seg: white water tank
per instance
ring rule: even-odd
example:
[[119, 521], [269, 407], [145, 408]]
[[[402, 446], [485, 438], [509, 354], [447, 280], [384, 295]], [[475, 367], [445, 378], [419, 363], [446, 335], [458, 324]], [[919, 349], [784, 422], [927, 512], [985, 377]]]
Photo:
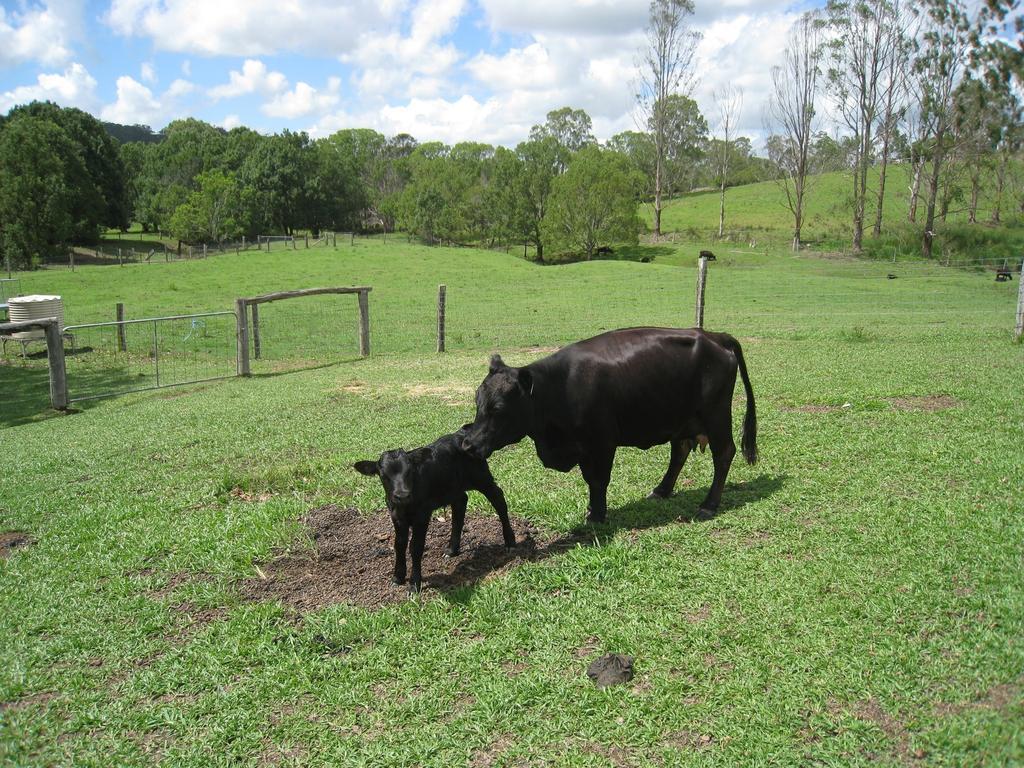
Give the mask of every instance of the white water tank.
[[[28, 295], [30, 296], [13, 297], [8, 300], [8, 315], [11, 322], [35, 320], [45, 318], [56, 317], [59, 329], [63, 331], [64, 325], [63, 307], [61, 296], [45, 295]], [[34, 329], [11, 334], [15, 339], [40, 339], [45, 337], [45, 331], [41, 329]]]

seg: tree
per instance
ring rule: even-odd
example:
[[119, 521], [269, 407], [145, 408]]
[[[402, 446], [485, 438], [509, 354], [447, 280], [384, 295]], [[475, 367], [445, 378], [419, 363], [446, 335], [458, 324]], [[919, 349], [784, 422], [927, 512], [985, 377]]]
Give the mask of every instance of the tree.
[[820, 71], [819, 64], [822, 52], [818, 18], [811, 12], [804, 14], [794, 25], [790, 33], [787, 47], [784, 52], [784, 64], [772, 68], [772, 90], [769, 96], [766, 118], [770, 130], [778, 129], [780, 133], [770, 138], [768, 144], [770, 158], [780, 170], [778, 180], [785, 193], [786, 203], [794, 218], [793, 251], [799, 250], [808, 177], [811, 171], [811, 147], [815, 132], [816, 101]]
[[662, 198], [666, 187], [665, 171], [670, 152], [670, 96], [690, 91], [694, 75], [694, 56], [699, 34], [688, 26], [688, 17], [694, 13], [693, 0], [652, 0], [650, 5], [646, 47], [641, 53], [638, 65], [638, 90], [636, 99], [645, 124], [651, 132], [655, 146], [654, 191], [654, 227], [656, 235], [661, 235]]
[[199, 174], [196, 181], [198, 188], [190, 193], [187, 200], [176, 209], [169, 222], [171, 235], [180, 241], [190, 242], [220, 243], [227, 239], [240, 236], [244, 230], [242, 219], [244, 212], [241, 191], [233, 174], [214, 170]]
[[126, 191], [125, 171], [117, 145], [99, 121], [84, 111], [74, 108], [62, 108], [52, 102], [33, 102], [10, 110], [10, 116], [29, 115], [43, 119], [58, 125], [75, 145], [92, 185], [99, 194], [99, 209], [90, 212], [83, 218], [76, 220], [73, 238], [80, 242], [95, 242], [100, 226], [125, 229], [128, 225], [128, 203]]
[[592, 133], [592, 121], [589, 115], [583, 110], [566, 106], [547, 113], [545, 124], [532, 126], [529, 136], [530, 140], [537, 140], [549, 137], [554, 138], [559, 146], [563, 151], [563, 159], [567, 160], [569, 156], [586, 146], [597, 143]]
[[[663, 194], [670, 195], [693, 188], [697, 179], [699, 164], [704, 155], [708, 140], [708, 124], [694, 99], [678, 94], [669, 95], [659, 110], [663, 118], [664, 153], [661, 177]], [[652, 124], [651, 133], [653, 138], [655, 128]]]
[[920, 51], [915, 63], [916, 85], [921, 95], [921, 108], [928, 117], [932, 127], [930, 141], [932, 146], [930, 154], [931, 166], [927, 180], [926, 199], [926, 217], [922, 239], [922, 253], [925, 258], [931, 258], [933, 249], [936, 207], [938, 199], [943, 168], [950, 149], [949, 140], [953, 125], [954, 95], [967, 67], [971, 45], [972, 23], [960, 0], [923, 0], [923, 8], [919, 9], [924, 25]]
[[311, 173], [313, 160], [312, 148], [307, 134], [285, 130], [281, 134], [263, 138], [244, 162], [238, 174], [239, 181], [250, 194], [248, 198], [252, 206], [248, 216], [252, 227], [251, 233], [276, 231], [291, 234], [295, 228], [305, 225], [308, 199], [305, 193], [305, 181]]
[[730, 82], [715, 92], [715, 99], [719, 113], [719, 131], [721, 138], [715, 156], [720, 188], [720, 211], [718, 237], [722, 237], [724, 233], [725, 209], [725, 192], [731, 157], [730, 146], [730, 137], [735, 131], [739, 114], [742, 108], [743, 94], [742, 88], [736, 88]]
[[27, 268], [38, 264], [46, 257], [60, 253], [75, 234], [88, 225], [102, 205], [102, 198], [89, 176], [76, 145], [61, 127], [50, 120], [24, 112], [6, 121], [0, 131], [0, 249], [6, 262], [16, 267]]
[[898, 13], [898, 5], [891, 0], [828, 0], [827, 17], [834, 38], [828, 45], [830, 60], [827, 83], [838, 113], [856, 141], [853, 174], [853, 212], [852, 243], [855, 251], [862, 250], [866, 210], [868, 172], [876, 156], [876, 134], [881, 132], [886, 104], [895, 99], [895, 89], [889, 87], [888, 78], [897, 76], [898, 69], [895, 64], [903, 45], [902, 18]]
[[535, 245], [538, 262], [544, 262], [544, 236], [543, 229], [548, 210], [548, 206], [554, 180], [559, 174], [561, 164], [560, 157], [561, 149], [557, 139], [552, 136], [545, 136], [521, 143], [516, 148], [516, 153], [522, 164], [522, 171], [519, 180], [519, 196], [523, 203], [523, 216], [526, 224], [527, 242]]
[[549, 208], [543, 226], [545, 238], [556, 247], [569, 251], [582, 252], [587, 260], [591, 259], [601, 245], [637, 242], [640, 223], [637, 213], [637, 195], [642, 183], [623, 155], [594, 146], [588, 146], [578, 151], [566, 172], [553, 180]]

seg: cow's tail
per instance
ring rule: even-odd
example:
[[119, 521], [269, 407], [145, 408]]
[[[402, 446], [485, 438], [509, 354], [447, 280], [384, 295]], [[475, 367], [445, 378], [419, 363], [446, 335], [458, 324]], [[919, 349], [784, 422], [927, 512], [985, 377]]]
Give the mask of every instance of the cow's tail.
[[741, 451], [748, 464], [752, 465], [756, 463], [758, 457], [756, 440], [757, 434], [757, 426], [756, 403], [744, 359], [740, 343], [733, 337], [727, 334], [723, 334], [726, 342], [725, 346], [735, 355], [745, 390], [747, 403], [743, 426], [741, 441]]

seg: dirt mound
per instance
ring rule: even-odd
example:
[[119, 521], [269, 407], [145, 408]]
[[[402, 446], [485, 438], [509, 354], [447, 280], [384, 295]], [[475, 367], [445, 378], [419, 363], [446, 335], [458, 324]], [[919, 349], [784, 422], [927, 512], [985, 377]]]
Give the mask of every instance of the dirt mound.
[[[243, 593], [252, 600], [278, 600], [302, 613], [339, 603], [372, 608], [408, 600], [407, 585], [394, 585], [391, 580], [393, 568], [393, 526], [386, 510], [364, 517], [357, 510], [329, 505], [309, 511], [302, 520], [315, 544], [312, 552], [285, 553], [257, 566], [260, 576], [243, 583]], [[429, 528], [423, 560], [422, 599], [479, 582], [491, 575], [504, 572], [524, 562], [542, 559], [580, 544], [591, 545], [593, 536], [586, 532], [554, 536], [544, 534], [527, 521], [515, 518], [511, 520], [519, 545], [510, 552], [504, 548], [498, 516], [468, 515], [463, 533], [461, 553], [455, 557], [443, 556], [450, 533], [450, 518], [446, 510], [436, 515]]]

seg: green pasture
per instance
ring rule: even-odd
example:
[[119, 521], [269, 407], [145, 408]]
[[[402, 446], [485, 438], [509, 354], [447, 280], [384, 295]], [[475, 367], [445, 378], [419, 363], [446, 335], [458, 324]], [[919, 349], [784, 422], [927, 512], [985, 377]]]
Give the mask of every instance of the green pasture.
[[[1019, 212], [1012, 196], [1005, 197], [1002, 208], [1003, 227], [994, 228], [988, 224], [994, 204], [992, 183], [984, 184], [979, 200], [978, 225], [967, 225], [967, 203], [963, 193], [952, 202], [947, 222], [937, 221], [936, 259], [964, 259], [994, 257], [996, 253], [982, 254], [970, 244], [977, 239], [987, 239], [991, 244], [1006, 245], [997, 255], [1019, 265], [1024, 242]], [[760, 249], [786, 249], [792, 237], [793, 219], [782, 187], [773, 180], [726, 189], [726, 239], [736, 247]], [[809, 177], [802, 239], [818, 250], [847, 251], [851, 249], [852, 223], [852, 183], [850, 173], [833, 172]], [[879, 168], [870, 169], [868, 186], [869, 192], [865, 229], [866, 249], [878, 258], [889, 258], [895, 251], [900, 257], [920, 251], [920, 232], [907, 224], [909, 204], [910, 168], [898, 163], [888, 168], [883, 213], [883, 239], [874, 244], [870, 237], [875, 217]], [[662, 213], [663, 231], [698, 240], [717, 239], [720, 193], [715, 190], [683, 195], [668, 201]], [[647, 204], [640, 210], [648, 226], [653, 226], [653, 208]], [[923, 227], [925, 209], [923, 200], [918, 207], [917, 226]]]
[[[706, 326], [740, 337], [757, 399], [761, 460], [755, 467], [734, 463], [720, 513], [707, 522], [694, 518], [711, 478], [710, 455], [693, 454], [670, 501], [644, 500], [667, 466], [667, 449], [619, 450], [609, 493], [609, 523], [596, 528], [597, 540], [462, 588], [372, 611], [338, 604], [306, 615], [244, 599], [239, 585], [277, 552], [312, 548], [299, 516], [328, 502], [384, 515], [380, 486], [349, 468], [385, 448], [421, 445], [473, 418], [472, 395], [494, 351], [519, 365], [575, 339], [627, 324], [693, 325], [696, 247], [648, 246], [652, 263], [613, 260], [540, 267], [506, 253], [356, 240], [355, 246], [219, 256], [190, 262], [45, 270], [21, 275], [23, 291], [61, 294], [68, 324], [112, 320], [117, 301], [135, 318], [231, 309], [237, 296], [324, 285], [370, 285], [371, 357], [359, 359], [353, 295], [262, 306], [266, 354], [251, 377], [86, 401], [61, 417], [48, 412], [43, 358], [11, 356], [0, 365], [0, 532], [18, 531], [33, 541], [0, 557], [0, 766], [342, 766], [1009, 765], [1024, 762], [1024, 400], [1024, 347], [1011, 341], [1018, 282], [994, 283], [992, 275], [919, 264], [886, 264], [720, 246], [708, 276]], [[545, 471], [526, 440], [490, 460], [515, 516], [555, 535], [583, 528], [586, 488], [579, 474]], [[635, 656], [635, 680], [598, 691], [585, 675], [587, 664], [605, 651]], [[115, 360], [70, 385], [99, 391], [134, 372]], [[448, 285], [448, 353], [434, 352], [437, 285]], [[209, 326], [203, 353], [221, 361], [234, 355], [233, 341]], [[467, 526], [492, 513], [482, 497], [473, 496]]]

